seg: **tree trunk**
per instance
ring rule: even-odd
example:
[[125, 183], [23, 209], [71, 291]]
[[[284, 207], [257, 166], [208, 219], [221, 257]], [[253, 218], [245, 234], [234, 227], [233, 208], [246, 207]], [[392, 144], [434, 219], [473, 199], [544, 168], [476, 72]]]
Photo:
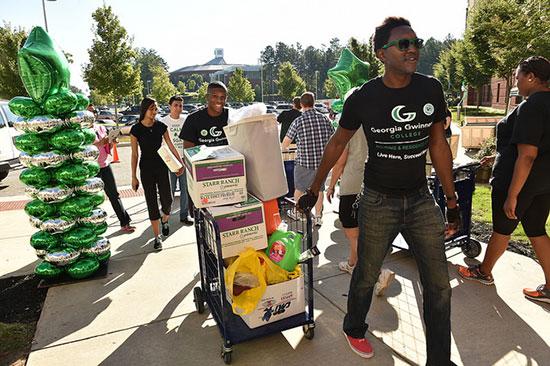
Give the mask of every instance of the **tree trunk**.
[[115, 122], [118, 129], [119, 126], [119, 124], [118, 120], [119, 122], [118, 113], [118, 98], [116, 97], [114, 97], [115, 107]]

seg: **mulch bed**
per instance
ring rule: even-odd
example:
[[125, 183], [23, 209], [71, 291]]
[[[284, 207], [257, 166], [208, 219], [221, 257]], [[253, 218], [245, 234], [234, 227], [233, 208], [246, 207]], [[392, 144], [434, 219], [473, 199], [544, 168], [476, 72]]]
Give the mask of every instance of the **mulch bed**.
[[[489, 240], [492, 233], [492, 225], [483, 223], [472, 222], [471, 227], [471, 235], [476, 239], [483, 242], [488, 243]], [[532, 259], [537, 260], [536, 256], [530, 244], [514, 241], [510, 241], [509, 246], [507, 250], [512, 252], [526, 256]]]

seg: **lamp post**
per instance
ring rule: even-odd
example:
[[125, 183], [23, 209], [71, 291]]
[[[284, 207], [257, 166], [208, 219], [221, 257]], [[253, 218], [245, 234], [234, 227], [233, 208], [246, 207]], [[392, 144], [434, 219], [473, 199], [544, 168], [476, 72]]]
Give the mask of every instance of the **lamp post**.
[[262, 59], [258, 59], [260, 67], [260, 80], [261, 97], [261, 101], [263, 104], [264, 100], [263, 85], [263, 66], [261, 60]]
[[[48, 33], [48, 26], [46, 12], [45, 4], [45, 0], [42, 0], [43, 10], [44, 20], [45, 24], [45, 28]], [[57, 0], [48, 0], [46, 1], [50, 1], [52, 2]]]
[[317, 99], [319, 97], [318, 94], [318, 82], [319, 72], [317, 69], [315, 72], [315, 98]]

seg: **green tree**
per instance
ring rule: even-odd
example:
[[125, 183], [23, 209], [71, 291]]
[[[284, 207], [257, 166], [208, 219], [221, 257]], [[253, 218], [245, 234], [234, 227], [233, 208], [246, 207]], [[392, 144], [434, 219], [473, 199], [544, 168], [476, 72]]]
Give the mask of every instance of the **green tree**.
[[198, 88], [197, 93], [197, 100], [202, 103], [206, 103], [207, 101], [207, 91], [208, 83], [204, 82], [203, 82], [201, 86]]
[[131, 41], [126, 31], [110, 6], [104, 6], [97, 9], [92, 15], [95, 22], [94, 29], [94, 39], [91, 47], [88, 51], [90, 62], [83, 67], [84, 79], [91, 89], [95, 89], [102, 95], [111, 95], [115, 106], [115, 115], [117, 111], [117, 104], [125, 97], [137, 94], [141, 92], [140, 71], [135, 66], [136, 53], [131, 46]]
[[140, 77], [143, 82], [142, 93], [143, 96], [147, 95], [146, 84], [148, 80], [153, 80], [153, 68], [160, 67], [166, 71], [168, 71], [168, 65], [164, 59], [159, 55], [156, 50], [152, 49], [143, 48], [139, 48], [135, 50], [136, 54], [136, 66], [140, 71]]
[[184, 95], [186, 93], [187, 89], [186, 84], [181, 80], [179, 81], [178, 82], [176, 88], [178, 93], [182, 95]]
[[298, 74], [295, 69], [290, 62], [283, 62], [279, 68], [278, 73], [278, 78], [276, 82], [278, 88], [279, 94], [284, 100], [291, 100], [294, 96], [302, 94], [306, 89], [306, 85], [302, 78]]
[[169, 78], [169, 73], [165, 69], [160, 66], [156, 66], [151, 70], [153, 75], [151, 92], [152, 96], [156, 99], [158, 103], [164, 104], [168, 103], [170, 98], [177, 93], [177, 89], [171, 82]]
[[199, 74], [193, 73], [189, 78], [190, 80], [194, 80], [197, 86], [198, 85], [202, 85], [202, 84], [204, 81], [203, 76]]
[[485, 69], [491, 70], [493, 75], [506, 79], [506, 105], [508, 105], [510, 90], [513, 84], [512, 80], [514, 71], [518, 63], [523, 59], [532, 55], [542, 55], [548, 57], [550, 53], [550, 14], [547, 1], [541, 0], [479, 0], [475, 5], [468, 17], [468, 24], [465, 34], [465, 40], [472, 45], [473, 55], [478, 63]]
[[12, 28], [9, 23], [5, 23], [0, 29], [0, 98], [9, 99], [15, 96], [26, 96], [27, 94], [20, 77], [17, 62], [17, 54], [20, 47], [22, 46], [26, 39], [28, 34], [22, 28]]
[[254, 101], [256, 95], [254, 90], [249, 80], [246, 78], [242, 69], [237, 68], [229, 80], [228, 91], [228, 95], [231, 101], [242, 102], [250, 102]]
[[472, 44], [467, 40], [458, 40], [451, 48], [455, 58], [457, 61], [457, 72], [460, 78], [468, 85], [476, 89], [478, 98], [476, 103], [478, 107], [481, 103], [481, 87], [485, 84], [489, 82], [492, 75], [492, 69], [487, 67], [487, 65], [482, 63], [475, 55]]
[[434, 76], [440, 81], [447, 96], [452, 100], [447, 102], [454, 102], [462, 95], [461, 87], [462, 81], [457, 71], [458, 63], [454, 49], [448, 49], [441, 52], [439, 56], [439, 61], [434, 66]]
[[440, 53], [445, 49], [445, 44], [442, 42], [431, 37], [425, 42], [425, 43], [420, 53], [420, 57], [418, 62], [417, 69], [418, 72], [427, 75], [433, 75], [433, 70], [434, 66], [438, 61]]
[[197, 84], [195, 80], [193, 79], [189, 79], [187, 82], [187, 86], [190, 92], [191, 91], [196, 91], [197, 87]]
[[91, 89], [89, 99], [90, 97], [90, 102], [95, 105], [106, 105], [112, 102], [113, 99], [112, 95], [104, 95], [100, 94], [97, 90], [93, 89]]
[[367, 43], [363, 43], [352, 37], [348, 42], [348, 46], [353, 53], [360, 59], [370, 64], [369, 75], [369, 80], [383, 74], [383, 65], [378, 59], [374, 51], [372, 40]]
[[326, 78], [324, 84], [324, 94], [329, 98], [337, 98], [339, 97], [337, 88], [336, 87], [333, 82], [330, 78]]

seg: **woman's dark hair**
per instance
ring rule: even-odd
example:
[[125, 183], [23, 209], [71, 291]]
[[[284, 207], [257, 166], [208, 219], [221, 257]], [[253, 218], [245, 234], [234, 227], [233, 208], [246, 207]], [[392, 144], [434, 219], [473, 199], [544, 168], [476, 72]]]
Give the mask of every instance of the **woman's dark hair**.
[[387, 45], [390, 35], [391, 31], [395, 28], [401, 26], [411, 26], [410, 21], [402, 17], [387, 17], [382, 24], [375, 28], [375, 32], [373, 36], [373, 45], [375, 51], [382, 48], [386, 43]]
[[543, 83], [547, 83], [550, 82], [550, 61], [544, 57], [540, 56], [532, 56], [520, 62], [519, 67], [519, 71], [525, 73], [523, 74], [531, 73]]
[[145, 97], [141, 102], [140, 108], [140, 112], [139, 121], [140, 123], [144, 118], [146, 113], [150, 106], [156, 103], [156, 100], [152, 98], [148, 97]]

